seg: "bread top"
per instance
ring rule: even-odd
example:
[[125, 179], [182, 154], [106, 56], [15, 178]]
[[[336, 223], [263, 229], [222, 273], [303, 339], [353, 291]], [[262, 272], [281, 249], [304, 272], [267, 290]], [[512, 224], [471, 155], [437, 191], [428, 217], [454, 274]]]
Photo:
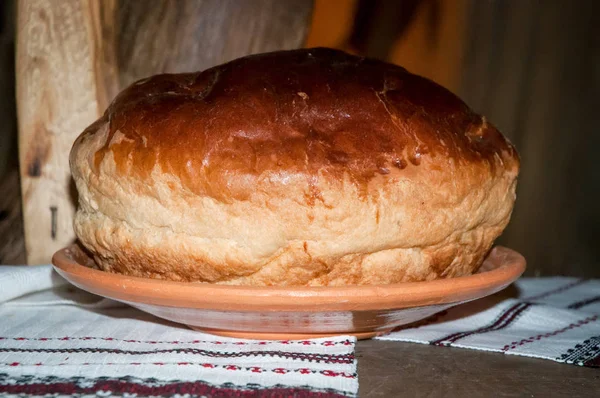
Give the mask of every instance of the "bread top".
[[[448, 90], [429, 80], [410, 73], [402, 67], [325, 48], [314, 48], [252, 55], [197, 73], [157, 75], [134, 83], [119, 94], [100, 119], [86, 130], [75, 143], [73, 152], [102, 126], [108, 126], [106, 140], [90, 160], [96, 170], [107, 155], [114, 159], [117, 173], [151, 181], [151, 174], [157, 172], [170, 174], [179, 179], [183, 187], [197, 195], [211, 196], [219, 200], [243, 200], [265, 182], [282, 186], [299, 182], [310, 187], [317, 177], [337, 181], [349, 181], [364, 190], [375, 178], [408, 175], [412, 179], [427, 178], [433, 170], [447, 181], [460, 168], [457, 178], [475, 179], [497, 177], [507, 171], [516, 173], [519, 166], [518, 156], [514, 148], [499, 131]], [[318, 199], [318, 191], [308, 189], [308, 201]]]

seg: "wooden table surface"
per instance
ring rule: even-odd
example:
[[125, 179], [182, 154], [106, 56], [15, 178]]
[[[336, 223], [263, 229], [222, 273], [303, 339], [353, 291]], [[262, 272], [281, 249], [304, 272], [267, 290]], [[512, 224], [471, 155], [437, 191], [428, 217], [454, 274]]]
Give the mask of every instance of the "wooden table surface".
[[358, 342], [357, 347], [358, 370], [360, 387], [359, 398], [386, 397], [593, 397], [600, 395], [600, 369], [557, 363], [547, 360], [466, 349], [387, 341], [367, 340]]

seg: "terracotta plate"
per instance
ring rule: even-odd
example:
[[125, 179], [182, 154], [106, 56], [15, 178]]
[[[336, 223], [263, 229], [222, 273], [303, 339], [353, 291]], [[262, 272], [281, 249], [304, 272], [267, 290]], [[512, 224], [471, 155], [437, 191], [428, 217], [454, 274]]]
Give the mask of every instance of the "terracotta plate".
[[74, 285], [89, 292], [128, 304], [158, 317], [184, 324], [201, 331], [231, 337], [269, 339], [296, 339], [346, 334], [367, 338], [386, 333], [396, 327], [420, 320], [442, 310], [458, 304], [490, 295], [506, 287], [520, 276], [525, 268], [525, 259], [515, 251], [502, 247], [494, 247], [477, 274], [448, 279], [387, 285], [334, 287], [262, 287], [232, 286], [166, 281], [120, 275], [93, 269], [93, 260], [74, 245], [57, 252], [52, 259], [57, 272]]

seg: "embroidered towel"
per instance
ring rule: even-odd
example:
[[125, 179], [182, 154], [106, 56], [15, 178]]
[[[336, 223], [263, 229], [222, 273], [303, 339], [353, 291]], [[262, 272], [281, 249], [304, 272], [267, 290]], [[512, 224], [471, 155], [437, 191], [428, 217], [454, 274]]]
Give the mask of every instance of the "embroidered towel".
[[583, 366], [600, 367], [600, 281], [560, 277], [555, 278], [521, 278], [515, 284], [499, 294], [449, 309], [411, 326], [399, 329], [378, 339], [467, 348], [540, 358]]
[[49, 266], [19, 267], [0, 266], [0, 394], [31, 396], [50, 394], [77, 396], [95, 395], [148, 396], [185, 395], [218, 397], [243, 396], [349, 397], [356, 396], [358, 388], [354, 351], [355, 339], [348, 336], [300, 341], [258, 341], [221, 338], [193, 331], [185, 327], [164, 321], [129, 307], [88, 294], [67, 284], [53, 273]]

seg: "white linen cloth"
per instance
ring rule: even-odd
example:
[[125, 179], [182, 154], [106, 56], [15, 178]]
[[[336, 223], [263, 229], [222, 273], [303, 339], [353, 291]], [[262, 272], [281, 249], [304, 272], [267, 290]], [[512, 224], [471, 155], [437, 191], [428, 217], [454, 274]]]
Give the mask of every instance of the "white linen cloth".
[[505, 291], [495, 295], [451, 308], [423, 321], [395, 331], [378, 339], [466, 348], [539, 358], [583, 366], [600, 367], [600, 280], [590, 280], [562, 277], [551, 278], [521, 278]]
[[76, 396], [153, 396], [178, 395], [203, 396], [277, 396], [320, 397], [356, 396], [358, 389], [354, 351], [355, 338], [346, 336], [300, 341], [260, 341], [223, 338], [201, 333], [157, 318], [127, 306], [89, 294], [69, 285], [48, 266], [0, 266], [0, 394], [30, 396], [49, 394]]

